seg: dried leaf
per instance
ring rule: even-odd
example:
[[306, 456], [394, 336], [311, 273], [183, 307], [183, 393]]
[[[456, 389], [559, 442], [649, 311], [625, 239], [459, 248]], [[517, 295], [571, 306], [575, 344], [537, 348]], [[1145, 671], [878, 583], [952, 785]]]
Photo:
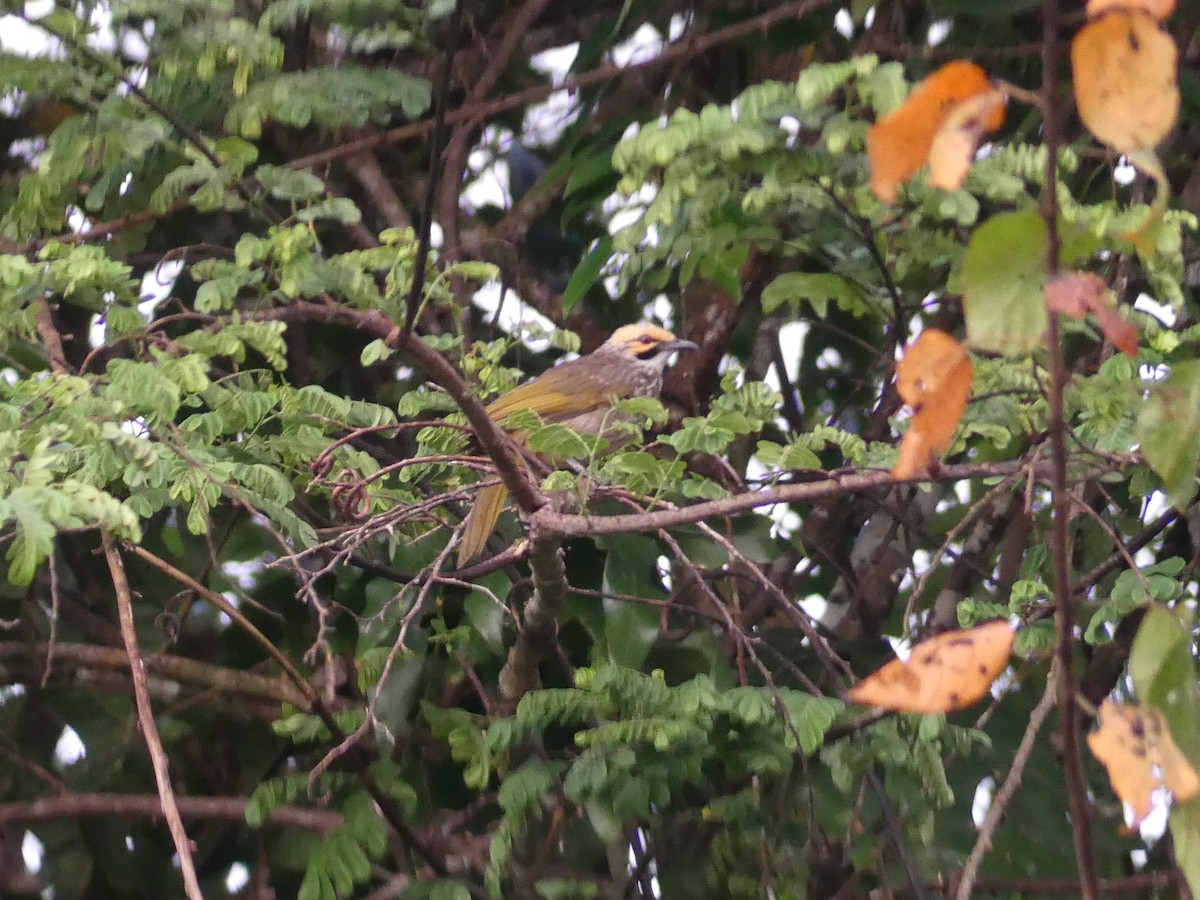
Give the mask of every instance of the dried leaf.
[[1135, 827], [1148, 816], [1151, 810], [1153, 792], [1164, 786], [1173, 793], [1177, 802], [1184, 803], [1194, 798], [1200, 791], [1200, 776], [1176, 745], [1162, 713], [1153, 707], [1121, 704], [1106, 700], [1099, 709], [1099, 728], [1088, 735], [1087, 740], [1092, 753], [1106, 768], [1114, 791], [1123, 802], [1131, 805]]
[[959, 103], [949, 113], [933, 140], [928, 156], [930, 168], [930, 185], [947, 190], [958, 190], [969, 171], [979, 147], [985, 136], [995, 131], [1003, 121], [1007, 94], [999, 90], [989, 90]]
[[971, 706], [986, 695], [992, 683], [1005, 667], [1010, 657], [1015, 636], [1013, 629], [1002, 619], [969, 629], [949, 632], [916, 644], [908, 660], [893, 660], [870, 675], [847, 693], [852, 702], [911, 713], [934, 713], [955, 711]]
[[1174, 11], [1176, 7], [1176, 0], [1088, 0], [1086, 10], [1089, 19], [1096, 18], [1103, 14], [1114, 10], [1139, 11], [1147, 14], [1159, 22], [1165, 21]]
[[1122, 153], [1155, 147], [1175, 124], [1180, 104], [1177, 70], [1177, 49], [1170, 35], [1149, 15], [1142, 12], [1114, 11], [1086, 23], [1073, 40], [1071, 54], [1076, 101], [1081, 119], [1096, 138]]
[[1050, 280], [1045, 287], [1045, 298], [1048, 309], [1077, 318], [1083, 318], [1091, 312], [1107, 339], [1128, 356], [1136, 357], [1138, 350], [1138, 335], [1135, 327], [1123, 319], [1109, 302], [1107, 286], [1099, 277], [1091, 273], [1068, 273]]
[[897, 390], [901, 398], [914, 412], [909, 428], [902, 439], [898, 461], [891, 475], [898, 480], [913, 477], [928, 466], [934, 457], [949, 448], [970, 396], [973, 379], [973, 366], [962, 345], [947, 333], [934, 329], [925, 329], [909, 347], [897, 366], [896, 375]]
[[[890, 203], [895, 201], [898, 185], [907, 180], [925, 163], [936, 135], [949, 114], [962, 102], [979, 94], [992, 91], [993, 86], [986, 72], [974, 63], [963, 61], [954, 61], [942, 66], [917, 85], [902, 105], [878, 121], [867, 132], [867, 147], [872, 189], [881, 200]], [[994, 117], [988, 121], [988, 130], [995, 130], [1004, 121], [1002, 108], [998, 120]]]

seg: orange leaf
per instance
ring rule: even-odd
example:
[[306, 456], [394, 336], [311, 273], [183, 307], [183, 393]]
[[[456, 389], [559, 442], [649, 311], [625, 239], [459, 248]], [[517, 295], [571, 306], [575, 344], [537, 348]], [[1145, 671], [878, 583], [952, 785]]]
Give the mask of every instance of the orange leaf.
[[931, 174], [930, 185], [947, 190], [958, 190], [969, 171], [977, 150], [984, 137], [998, 129], [1003, 122], [1007, 93], [999, 90], [989, 90], [961, 102], [952, 109], [934, 137], [928, 156]]
[[[917, 85], [902, 105], [883, 117], [868, 130], [867, 147], [872, 189], [881, 200], [890, 203], [895, 201], [898, 185], [907, 180], [925, 163], [936, 135], [950, 112], [961, 102], [993, 88], [986, 71], [973, 63], [962, 61], [953, 61], [942, 66]], [[998, 128], [1003, 119], [1003, 113], [992, 129]]]
[[1090, 273], [1068, 273], [1050, 280], [1045, 286], [1044, 293], [1048, 309], [1077, 318], [1084, 318], [1089, 312], [1095, 315], [1098, 324], [1105, 335], [1118, 349], [1132, 357], [1136, 357], [1138, 350], [1138, 335], [1135, 327], [1120, 317], [1115, 308], [1109, 304], [1107, 286], [1098, 276]]
[[1143, 12], [1160, 22], [1168, 18], [1174, 11], [1176, 7], [1176, 0], [1088, 0], [1086, 10], [1088, 18], [1095, 18], [1109, 11], [1118, 10]]
[[1081, 119], [1095, 137], [1123, 154], [1155, 147], [1175, 124], [1180, 106], [1177, 72], [1177, 50], [1173, 40], [1152, 17], [1142, 12], [1114, 11], [1087, 23], [1073, 39], [1071, 54], [1076, 101]]
[[1005, 667], [1011, 654], [1015, 633], [1006, 621], [998, 620], [969, 629], [949, 632], [916, 644], [908, 660], [893, 660], [870, 675], [847, 693], [852, 702], [910, 713], [934, 713], [955, 711], [969, 707], [984, 697], [995, 679]]
[[927, 467], [934, 457], [949, 448], [970, 396], [973, 379], [973, 366], [961, 344], [944, 332], [934, 329], [925, 329], [907, 349], [896, 370], [897, 390], [901, 398], [914, 412], [909, 428], [902, 439], [898, 461], [891, 474], [898, 480], [911, 478]]
[[1200, 793], [1200, 776], [1175, 743], [1162, 713], [1153, 707], [1121, 704], [1106, 700], [1100, 707], [1098, 718], [1099, 728], [1088, 735], [1087, 740], [1092, 753], [1106, 768], [1114, 791], [1121, 800], [1132, 807], [1133, 825], [1137, 825], [1150, 814], [1153, 792], [1164, 786], [1173, 793], [1177, 802], [1188, 802]]

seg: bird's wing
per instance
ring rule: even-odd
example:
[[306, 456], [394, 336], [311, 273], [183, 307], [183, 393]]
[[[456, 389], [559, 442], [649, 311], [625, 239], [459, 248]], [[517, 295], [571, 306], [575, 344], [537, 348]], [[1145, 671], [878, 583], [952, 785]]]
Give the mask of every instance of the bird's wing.
[[629, 393], [630, 387], [603, 379], [577, 364], [583, 360], [576, 360], [561, 365], [528, 382], [513, 388], [492, 402], [487, 408], [489, 414], [499, 422], [519, 410], [530, 410], [541, 417], [584, 412], [609, 404]]

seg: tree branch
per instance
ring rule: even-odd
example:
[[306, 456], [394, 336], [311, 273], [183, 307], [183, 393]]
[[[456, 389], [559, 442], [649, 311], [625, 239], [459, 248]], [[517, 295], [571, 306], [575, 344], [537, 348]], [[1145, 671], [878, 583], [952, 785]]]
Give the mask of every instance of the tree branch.
[[[93, 793], [73, 793], [26, 802], [0, 804], [0, 825], [21, 825], [65, 819], [118, 816], [122, 817], [157, 819], [163, 814], [158, 795], [136, 795]], [[248, 799], [240, 797], [208, 797], [178, 796], [176, 802], [180, 814], [184, 819], [203, 820], [227, 820], [244, 824]], [[267, 821], [278, 826], [301, 828], [327, 834], [343, 822], [339, 813], [290, 805], [275, 806]]]
[[[1072, 503], [1067, 484], [1067, 450], [1065, 444], [1064, 390], [1068, 379], [1061, 342], [1059, 312], [1048, 309], [1047, 345], [1051, 378], [1048, 427], [1051, 452], [1051, 491], [1053, 514], [1051, 536], [1051, 553], [1054, 578], [1057, 678], [1057, 696], [1062, 761], [1066, 781], [1073, 840], [1083, 900], [1095, 900], [1098, 896], [1097, 877], [1090, 837], [1089, 806], [1080, 757], [1078, 716], [1075, 697], [1076, 686], [1073, 668], [1074, 626], [1068, 533]], [[1046, 279], [1053, 278], [1058, 273], [1061, 245], [1058, 230], [1058, 184], [1059, 108], [1056, 101], [1060, 49], [1058, 45], [1059, 17], [1058, 0], [1043, 0], [1042, 105], [1044, 117], [1043, 134], [1046, 156], [1041, 211], [1047, 230], [1046, 257]]]
[[[531, 524], [565, 536], [598, 536], [649, 532], [695, 523], [705, 519], [746, 513], [760, 507], [781, 503], [809, 502], [897, 485], [888, 472], [872, 471], [865, 473], [831, 472], [826, 480], [778, 486], [681, 507], [637, 514], [599, 517], [563, 514], [544, 507], [533, 515]], [[1028, 468], [1030, 479], [1046, 478], [1052, 467], [1048, 462], [1016, 460], [941, 466], [914, 482], [936, 483], [1009, 475]], [[1131, 453], [1113, 464], [1114, 468], [1134, 464], [1139, 457]]]
[[102, 537], [103, 547], [116, 596], [121, 631], [132, 674], [137, 717], [151, 760], [158, 791], [158, 801], [176, 850], [185, 892], [190, 900], [204, 900], [197, 876], [189, 839], [180, 814], [170, 777], [168, 759], [155, 723], [148, 689], [145, 662], [139, 646], [132, 606], [132, 595], [126, 578], [122, 559], [111, 537], [106, 532]]
[[[143, 661], [146, 670], [153, 675], [172, 680], [176, 683], [175, 694], [179, 693], [179, 684], [218, 694], [227, 708], [231, 698], [242, 698], [255, 701], [267, 701], [277, 708], [279, 703], [287, 703], [302, 709], [309, 707], [307, 697], [284, 680], [208, 664], [177, 655], [157, 653], [145, 655]], [[81, 676], [90, 669], [114, 670], [128, 668], [128, 658], [121, 649], [85, 644], [56, 642], [53, 646], [56, 676], [68, 678], [77, 673]], [[16, 680], [41, 677], [39, 670], [50, 648], [47, 643], [0, 642], [0, 678]]]
[[963, 869], [956, 893], [956, 900], [970, 900], [974, 883], [984, 856], [991, 845], [991, 839], [1020, 783], [1022, 775], [1032, 753], [1034, 743], [1056, 699], [1056, 674], [1052, 668], [1046, 690], [1030, 715], [1029, 723], [1016, 751], [1010, 768], [1001, 787], [992, 800], [971, 852]]

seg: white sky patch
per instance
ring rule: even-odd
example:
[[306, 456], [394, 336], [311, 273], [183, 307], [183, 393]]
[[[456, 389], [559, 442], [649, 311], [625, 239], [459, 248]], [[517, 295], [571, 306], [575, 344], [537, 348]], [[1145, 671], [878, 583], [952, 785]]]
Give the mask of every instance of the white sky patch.
[[24, 685], [20, 684], [12, 684], [0, 686], [0, 707], [12, 699], [23, 697], [26, 692]]
[[953, 486], [953, 489], [957, 498], [962, 505], [969, 505], [971, 498], [971, 483], [965, 480], [956, 482]]
[[30, 831], [25, 831], [22, 842], [22, 856], [27, 871], [31, 874], [37, 874], [41, 870], [44, 857], [44, 845], [37, 836]]
[[1176, 324], [1177, 316], [1175, 311], [1171, 306], [1160, 303], [1146, 293], [1140, 293], [1134, 303], [1134, 308], [1144, 312], [1156, 318], [1168, 329]]
[[1148, 524], [1153, 521], [1169, 509], [1171, 504], [1166, 499], [1166, 495], [1161, 491], [1155, 491], [1146, 498], [1146, 503], [1141, 510], [1141, 521]]
[[668, 593], [672, 590], [671, 563], [670, 559], [664, 555], [660, 555], [656, 561], [656, 565], [657, 571], [664, 588]]
[[[556, 330], [555, 324], [531, 306], [523, 301], [511, 288], [503, 291], [499, 282], [494, 281], [486, 284], [477, 291], [473, 298], [476, 307], [484, 312], [490, 317], [495, 315], [498, 306], [501, 307], [498, 322], [500, 328], [509, 334], [521, 334], [531, 325], [538, 325], [546, 335]], [[535, 352], [542, 352], [549, 348], [549, 338], [535, 338], [522, 340], [526, 347]]]
[[25, 4], [25, 17], [6, 15], [0, 17], [0, 45], [4, 50], [30, 58], [46, 56], [62, 57], [61, 43], [45, 31], [25, 19], [36, 20], [48, 14], [53, 8], [53, 0], [31, 0]]
[[524, 143], [530, 148], [554, 143], [560, 138], [565, 130], [578, 119], [580, 110], [576, 95], [566, 90], [560, 90], [553, 93], [540, 103], [530, 106], [524, 118], [522, 127]]
[[846, 39], [850, 39], [854, 34], [855, 28], [853, 17], [848, 9], [842, 8], [836, 12], [834, 22], [834, 28], [840, 36]]
[[981, 827], [991, 805], [996, 786], [996, 781], [994, 777], [988, 776], [981, 780], [977, 786], [972, 803], [971, 814], [972, 820], [976, 828]]
[[506, 129], [498, 129], [490, 126], [483, 131], [480, 142], [468, 155], [468, 168], [473, 177], [469, 178], [460, 200], [472, 211], [488, 205], [494, 205], [507, 209], [510, 205], [509, 173], [507, 163], [501, 156], [511, 144], [513, 137], [512, 132]]
[[231, 866], [225, 880], [225, 885], [227, 892], [231, 895], [235, 895], [242, 891], [249, 884], [250, 878], [250, 871], [244, 863], [238, 862]]
[[53, 760], [60, 771], [87, 757], [86, 747], [76, 731], [69, 726], [65, 726], [55, 747]]
[[1128, 161], [1127, 157], [1122, 156], [1119, 160], [1113, 172], [1113, 179], [1118, 185], [1127, 186], [1135, 180], [1137, 172], [1135, 167]]
[[927, 32], [927, 43], [929, 47], [936, 47], [945, 41], [951, 32], [953, 24], [951, 19], [942, 19], [931, 24]]
[[132, 60], [143, 62], [148, 58], [149, 50], [148, 37], [153, 35], [153, 22], [147, 22], [144, 26], [144, 31], [139, 31], [133, 28], [125, 28], [120, 36], [121, 44], [121, 51], [124, 56]]
[[[772, 534], [788, 540], [802, 525], [802, 518], [787, 503], [778, 503], [759, 508], [758, 514], [766, 515], [772, 522]], [[765, 480], [775, 473], [763, 465], [756, 456], [751, 456], [747, 462], [746, 479], [753, 482]]]
[[139, 292], [140, 301], [138, 307], [139, 313], [148, 319], [152, 317], [158, 305], [168, 297], [175, 284], [177, 279], [183, 268], [183, 261], [177, 259], [163, 262], [147, 273], [143, 277]]
[[[1151, 811], [1149, 815], [1139, 826], [1139, 833], [1143, 840], [1150, 844], [1157, 842], [1164, 834], [1168, 825], [1169, 801], [1169, 794], [1164, 787], [1153, 792]], [[1124, 802], [1123, 807], [1127, 823], [1132, 821], [1132, 805]]]
[[551, 77], [552, 83], [556, 85], [561, 85], [565, 79], [566, 74], [574, 63], [578, 54], [579, 46], [578, 41], [570, 44], [545, 50], [532, 57], [529, 64], [534, 70]]
[[126, 420], [120, 424], [121, 430], [135, 437], [150, 437], [150, 431], [144, 419], [139, 417]]
[[829, 610], [829, 606], [827, 598], [819, 594], [813, 594], [800, 599], [798, 604], [802, 610], [812, 619], [817, 622], [825, 623], [825, 618]]
[[817, 359], [816, 364], [816, 368], [821, 371], [825, 371], [839, 367], [843, 361], [841, 355], [835, 348], [826, 348]]
[[250, 590], [257, 582], [258, 577], [264, 568], [262, 560], [253, 560], [234, 562], [227, 562], [222, 565], [222, 571], [230, 580], [238, 585], [242, 590]]
[[647, 23], [643, 23], [633, 35], [613, 48], [610, 54], [611, 61], [620, 68], [647, 61], [659, 55], [665, 44], [661, 34], [657, 29]]
[[664, 294], [658, 294], [646, 307], [647, 316], [657, 321], [663, 322], [668, 329], [673, 327], [674, 308], [669, 298]]

